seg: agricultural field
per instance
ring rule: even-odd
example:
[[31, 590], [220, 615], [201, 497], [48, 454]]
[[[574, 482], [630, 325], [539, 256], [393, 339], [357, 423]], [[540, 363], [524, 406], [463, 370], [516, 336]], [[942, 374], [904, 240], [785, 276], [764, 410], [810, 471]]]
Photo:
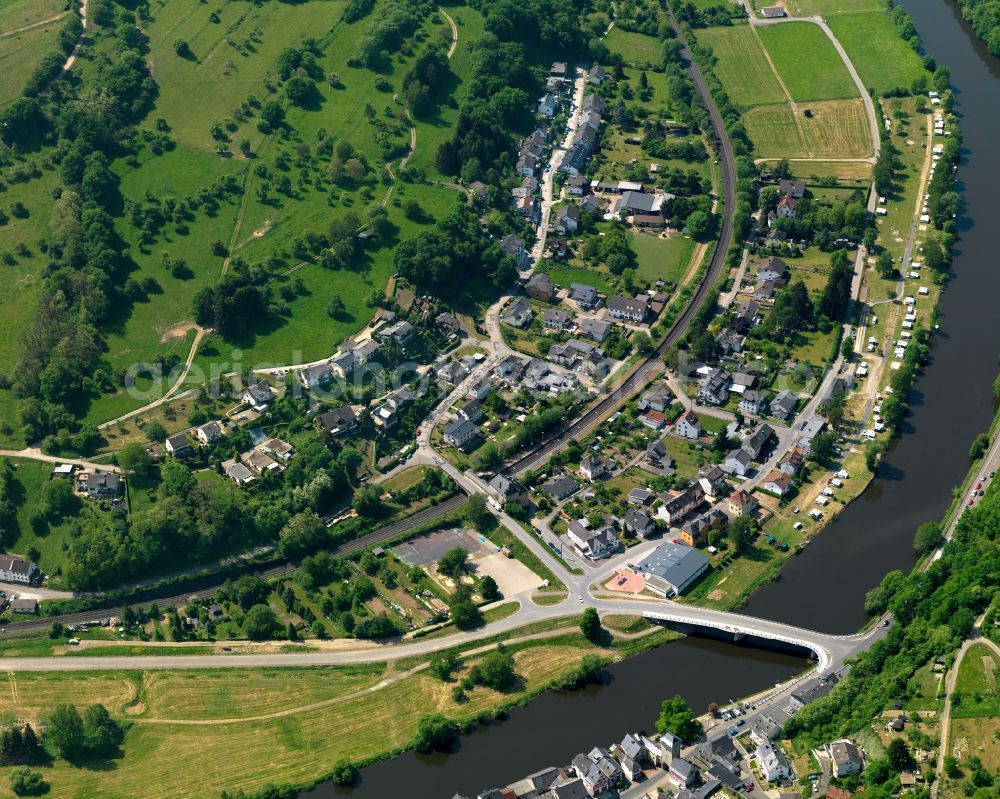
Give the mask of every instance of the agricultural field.
[[[793, 176], [808, 180], [817, 180], [821, 178], [831, 177], [835, 178], [842, 183], [863, 186], [869, 183], [872, 175], [873, 165], [864, 161], [831, 161], [799, 159], [788, 159]], [[779, 159], [764, 159], [764, 165], [774, 168]]]
[[793, 102], [797, 103], [857, 97], [858, 91], [844, 63], [831, 42], [816, 24], [802, 22], [764, 27], [756, 30], [776, 69], [787, 88]]
[[916, 80], [926, 74], [920, 56], [898, 34], [892, 19], [886, 11], [875, 11], [842, 16], [833, 16], [827, 22], [847, 53], [866, 87], [870, 87], [880, 94], [899, 88], [908, 90]]
[[697, 31], [699, 44], [710, 47], [718, 61], [713, 69], [724, 85], [731, 100], [738, 105], [747, 106], [780, 103], [785, 102], [787, 98], [768, 60], [763, 46], [754, 29], [747, 25], [735, 25], [727, 27], [710, 28]]
[[871, 157], [873, 149], [863, 102], [859, 99], [815, 102], [809, 104], [810, 118], [806, 118], [801, 107], [797, 117], [788, 105], [757, 106], [744, 113], [744, 123], [755, 148], [755, 154], [761, 159], [793, 158], [804, 159], [861, 159]]
[[0, 105], [6, 104], [17, 97], [26, 85], [29, 77], [45, 55], [58, 49], [58, 32], [66, 24], [69, 14], [65, 0], [4, 0], [0, 5]]

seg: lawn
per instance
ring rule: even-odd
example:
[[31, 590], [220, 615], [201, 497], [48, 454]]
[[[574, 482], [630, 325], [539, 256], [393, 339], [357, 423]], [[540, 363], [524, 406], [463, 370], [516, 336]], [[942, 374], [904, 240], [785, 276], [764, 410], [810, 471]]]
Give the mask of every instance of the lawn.
[[693, 239], [674, 232], [667, 238], [640, 232], [632, 232], [630, 239], [631, 245], [637, 256], [636, 278], [641, 281], [648, 281], [652, 283], [661, 278], [668, 283], [678, 284], [689, 267], [696, 243]]
[[761, 42], [754, 30], [747, 25], [736, 25], [729, 27], [710, 28], [696, 32], [700, 44], [711, 48], [718, 61], [713, 69], [722, 82], [730, 98], [734, 103], [745, 106], [783, 102], [787, 99], [767, 59]]
[[[524, 647], [515, 653], [516, 670], [523, 682], [508, 694], [478, 687], [469, 692], [467, 702], [459, 705], [451, 699], [451, 686], [423, 673], [388, 679], [376, 690], [365, 690], [378, 680], [380, 667], [283, 670], [246, 669], [238, 673], [171, 672], [88, 675], [17, 675], [17, 703], [5, 698], [7, 717], [34, 718], [46, 715], [59, 701], [73, 701], [80, 707], [92, 702], [104, 702], [112, 713], [131, 722], [120, 757], [109, 763], [73, 765], [60, 761], [41, 769], [56, 796], [95, 797], [122, 799], [134, 797], [134, 781], [141, 779], [145, 799], [201, 799], [237, 789], [251, 790], [270, 782], [299, 783], [323, 778], [338, 759], [364, 760], [412, 743], [419, 718], [426, 713], [444, 713], [463, 722], [536, 691], [574, 668], [588, 649], [579, 636]], [[468, 661], [456, 674], [461, 680], [470, 668]], [[267, 757], [261, 759], [261, 747], [266, 745]], [[134, 711], [124, 717], [126, 706]]]
[[29, 77], [45, 55], [58, 49], [58, 33], [69, 19], [63, 0], [10, 0], [0, 3], [0, 107], [18, 97], [25, 86]]
[[916, 79], [925, 74], [920, 56], [898, 34], [895, 26], [887, 11], [882, 10], [843, 16], [835, 16], [828, 20], [829, 25], [849, 56], [866, 87], [872, 88], [880, 95], [897, 88], [908, 90]]
[[831, 42], [817, 25], [804, 22], [784, 24], [760, 28], [758, 34], [795, 103], [858, 97], [858, 91], [845, 65]]
[[662, 63], [662, 46], [655, 37], [636, 32], [625, 31], [615, 26], [604, 39], [604, 44], [613, 52], [621, 54], [626, 62], [641, 65], [658, 65]]
[[752, 108], [743, 115], [744, 123], [754, 145], [756, 156], [766, 159], [787, 158], [865, 158], [871, 156], [873, 149], [863, 102], [859, 99], [809, 103], [812, 118], [806, 118], [801, 107], [797, 118], [788, 105], [771, 105]]
[[847, 14], [853, 12], [877, 10], [884, 8], [883, 0], [789, 0], [789, 5], [795, 14], [804, 16], [813, 15], [821, 15], [825, 17], [829, 15]]
[[608, 294], [614, 293], [612, 286], [600, 273], [595, 270], [580, 267], [553, 265], [546, 267], [545, 271], [549, 274], [553, 284], [567, 288], [573, 283], [580, 283], [593, 286], [601, 292]]
[[876, 218], [880, 236], [880, 242], [895, 259], [903, 255], [905, 244], [918, 209], [920, 175], [927, 157], [927, 147], [930, 136], [928, 116], [917, 112], [913, 98], [887, 98], [881, 101], [883, 112], [891, 123], [891, 140], [898, 154], [898, 166], [894, 171], [894, 189], [887, 194], [885, 207], [887, 214]]
[[23, 459], [9, 459], [15, 467], [15, 483], [12, 500], [16, 508], [16, 530], [4, 531], [3, 544], [6, 551], [24, 556], [32, 546], [42, 554], [37, 563], [44, 573], [52, 573], [62, 561], [62, 548], [71, 541], [74, 522], [86, 526], [107, 525], [110, 519], [109, 514], [101, 511], [95, 503], [81, 500], [80, 512], [65, 519], [50, 520], [39, 529], [32, 528], [31, 520], [32, 514], [39, 506], [44, 486], [49, 481], [53, 464]]
[[[955, 691], [952, 696], [951, 716], [954, 718], [1000, 717], [1000, 697], [997, 690], [997, 677], [1000, 658], [994, 651], [984, 644], [975, 644], [967, 650], [960, 666]], [[956, 694], [960, 697], [959, 701], [955, 700]]]

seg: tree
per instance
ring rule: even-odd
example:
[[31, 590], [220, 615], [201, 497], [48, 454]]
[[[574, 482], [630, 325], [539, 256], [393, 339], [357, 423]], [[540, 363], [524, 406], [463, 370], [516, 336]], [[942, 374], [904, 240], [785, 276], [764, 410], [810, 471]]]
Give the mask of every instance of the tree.
[[[846, 407], [847, 395], [843, 389], [836, 389], [831, 393], [826, 402], [825, 407], [825, 412], [830, 425], [834, 428], [838, 427], [843, 419]], [[848, 337], [845, 341], [845, 345], [850, 345], [850, 340]]]
[[345, 314], [346, 308], [342, 298], [338, 295], [334, 295], [329, 301], [326, 309], [329, 316], [336, 319], [341, 317]]
[[670, 699], [663, 700], [659, 716], [656, 723], [656, 729], [661, 733], [669, 732], [688, 742], [698, 737], [703, 732], [701, 724], [696, 720], [692, 711], [685, 700], [679, 694]]
[[57, 520], [72, 513], [79, 505], [80, 501], [74, 493], [68, 480], [56, 479], [48, 482], [44, 485], [39, 508], [44, 515], [50, 519]]
[[697, 210], [690, 214], [685, 225], [690, 235], [695, 239], [699, 241], [704, 241], [711, 235], [714, 226], [711, 216], [703, 210]]
[[940, 523], [931, 521], [923, 523], [918, 527], [914, 537], [913, 547], [915, 552], [919, 554], [925, 554], [935, 549], [942, 539], [943, 533]]
[[178, 39], [174, 40], [173, 45], [176, 54], [182, 57], [188, 57], [192, 54], [188, 43], [185, 39]]
[[312, 510], [306, 510], [295, 515], [284, 525], [279, 535], [279, 551], [285, 557], [297, 558], [320, 547], [327, 539], [326, 527], [321, 518]]
[[351, 761], [344, 759], [340, 759], [334, 766], [331, 776], [332, 781], [337, 785], [344, 786], [352, 785], [356, 780], [358, 775], [358, 768]]
[[143, 445], [137, 442], [131, 442], [123, 447], [117, 456], [118, 464], [125, 472], [143, 475], [149, 472], [152, 465], [151, 457]]
[[835, 440], [832, 434], [828, 432], [821, 432], [814, 437], [811, 445], [810, 454], [813, 460], [822, 465], [826, 466], [833, 462], [835, 455]]
[[513, 682], [516, 675], [513, 655], [505, 650], [500, 648], [486, 655], [478, 665], [478, 682], [484, 686], [500, 691], [507, 689]]
[[438, 679], [442, 681], [446, 681], [450, 678], [451, 674], [459, 665], [461, 661], [457, 654], [450, 652], [443, 652], [435, 655], [431, 660], [429, 664], [429, 671]]
[[923, 253], [925, 261], [928, 266], [936, 271], [942, 271], [948, 267], [948, 256], [941, 244], [936, 238], [930, 237], [925, 242], [923, 248]]
[[906, 413], [906, 406], [904, 402], [900, 400], [896, 394], [892, 394], [884, 399], [881, 404], [881, 413], [887, 426], [893, 430], [898, 430], [904, 420]]
[[871, 472], [875, 472], [880, 457], [886, 450], [886, 446], [884, 442], [880, 441], [872, 441], [867, 444], [865, 448], [865, 460], [867, 469]]
[[94, 704], [87, 707], [82, 714], [82, 721], [85, 744], [89, 754], [99, 756], [107, 756], [113, 753], [124, 737], [124, 733], [120, 726], [113, 720], [105, 707], [100, 704]]
[[46, 729], [45, 737], [53, 746], [57, 754], [67, 760], [72, 760], [82, 755], [85, 749], [85, 739], [83, 723], [79, 713], [74, 705], [66, 703], [57, 706], [50, 717]]
[[599, 642], [604, 633], [599, 615], [596, 609], [592, 607], [587, 607], [584, 611], [580, 624], [581, 631], [586, 638], [593, 643]]
[[197, 485], [197, 480], [192, 472], [185, 465], [178, 461], [171, 459], [160, 465], [160, 485], [159, 490], [161, 494], [167, 497], [188, 497]]
[[752, 545], [754, 538], [754, 533], [752, 520], [746, 516], [738, 516], [732, 520], [728, 527], [728, 532], [736, 551], [742, 554], [747, 552]]
[[454, 580], [458, 580], [464, 572], [468, 559], [468, 552], [464, 549], [460, 547], [455, 547], [442, 555], [438, 562], [437, 567], [438, 572], [452, 578]]
[[418, 723], [417, 737], [415, 743], [415, 747], [418, 751], [427, 752], [437, 749], [442, 750], [446, 749], [457, 740], [459, 733], [459, 728], [456, 723], [439, 714], [428, 714], [421, 717]]
[[901, 772], [910, 768], [913, 763], [913, 758], [904, 740], [900, 737], [895, 737], [890, 741], [887, 751], [889, 762], [894, 771]]
[[375, 518], [383, 511], [383, 505], [381, 499], [381, 491], [377, 486], [369, 484], [364, 486], [357, 494], [354, 500], [353, 506], [359, 515], [369, 518]]
[[492, 576], [486, 575], [480, 580], [479, 591], [484, 600], [488, 601], [492, 601], [500, 598], [500, 592], [497, 584]]
[[38, 796], [48, 792], [49, 784], [43, 779], [41, 772], [31, 769], [27, 766], [17, 766], [10, 772], [10, 785], [14, 793], [19, 796]]
[[252, 640], [264, 640], [273, 637], [279, 626], [278, 620], [274, 613], [268, 605], [262, 604], [254, 604], [247, 612], [243, 624], [243, 632]]

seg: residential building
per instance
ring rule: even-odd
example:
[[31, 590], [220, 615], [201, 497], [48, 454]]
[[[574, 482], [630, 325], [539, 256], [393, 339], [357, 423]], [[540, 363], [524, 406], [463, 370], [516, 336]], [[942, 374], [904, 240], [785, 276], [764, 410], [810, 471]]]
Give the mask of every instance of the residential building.
[[537, 108], [537, 113], [541, 116], [551, 119], [556, 113], [558, 106], [557, 98], [552, 93], [548, 93], [539, 100]]
[[541, 488], [557, 501], [562, 501], [575, 493], [579, 490], [580, 486], [575, 480], [565, 475], [557, 475], [541, 486]]
[[580, 474], [589, 481], [593, 482], [603, 477], [607, 472], [607, 465], [604, 459], [598, 456], [592, 454], [588, 454], [581, 459], [580, 466]]
[[769, 715], [765, 714], [760, 714], [754, 720], [751, 726], [750, 735], [751, 740], [757, 745], [769, 741], [777, 739], [781, 732], [782, 727], [776, 720]]
[[728, 453], [724, 462], [725, 467], [730, 473], [741, 477], [745, 477], [750, 469], [753, 460], [751, 454], [744, 449], [741, 448], [732, 450]]
[[753, 434], [742, 441], [741, 448], [748, 452], [755, 461], [759, 461], [763, 460], [763, 455], [775, 435], [774, 430], [768, 423], [762, 423]]
[[577, 283], [572, 283], [570, 289], [570, 298], [580, 307], [585, 310], [590, 310], [596, 307], [599, 303], [599, 298], [597, 289], [589, 285]]
[[256, 475], [262, 475], [266, 473], [276, 474], [282, 471], [283, 467], [265, 452], [259, 449], [255, 449], [248, 452], [242, 453], [240, 457], [243, 463]]
[[505, 309], [500, 321], [517, 328], [523, 328], [530, 324], [533, 314], [529, 301], [523, 297], [518, 297], [509, 303]]
[[260, 380], [248, 386], [241, 397], [243, 403], [248, 405], [254, 410], [260, 412], [264, 411], [274, 400], [274, 395], [267, 380]]
[[482, 419], [484, 415], [480, 402], [475, 399], [469, 400], [456, 411], [456, 417], [475, 423]]
[[665, 427], [666, 421], [664, 414], [659, 411], [650, 409], [638, 415], [640, 422], [645, 426], [655, 431], [661, 430]]
[[787, 282], [788, 276], [788, 265], [780, 258], [774, 256], [770, 256], [763, 261], [758, 267], [756, 273], [757, 277], [761, 280], [770, 280], [783, 285]]
[[695, 512], [705, 502], [705, 492], [701, 485], [695, 482], [674, 497], [668, 494], [661, 494], [662, 503], [657, 510], [658, 516], [672, 526], [678, 526]]
[[790, 477], [796, 476], [801, 470], [804, 464], [804, 459], [802, 450], [797, 447], [793, 447], [779, 460], [778, 469], [786, 474]]
[[437, 370], [436, 374], [438, 379], [443, 382], [453, 385], [460, 383], [467, 373], [465, 369], [457, 362], [451, 362], [447, 363]]
[[535, 272], [527, 282], [525, 286], [527, 292], [530, 298], [540, 301], [548, 303], [552, 301], [555, 293], [555, 289], [548, 274], [543, 272]]
[[709, 404], [722, 405], [728, 401], [729, 393], [729, 376], [725, 370], [718, 368], [712, 368], [703, 378], [697, 393], [697, 398]]
[[627, 190], [622, 193], [615, 206], [615, 213], [630, 215], [659, 215], [663, 201], [675, 197], [671, 194], [648, 194], [641, 191]]
[[691, 440], [697, 440], [702, 434], [702, 428], [699, 417], [693, 410], [688, 410], [678, 419], [674, 427], [674, 432], [680, 437]]
[[479, 201], [485, 201], [488, 197], [488, 192], [489, 190], [487, 185], [480, 181], [477, 180], [470, 183], [468, 187], [471, 194]]
[[198, 427], [194, 433], [203, 446], [209, 445], [223, 438], [225, 434], [225, 429], [222, 423], [218, 421], [212, 421]]
[[294, 447], [289, 443], [277, 438], [269, 438], [257, 447], [260, 450], [267, 453], [278, 460], [286, 462], [292, 459], [296, 453]]
[[773, 299], [777, 289], [777, 283], [773, 280], [760, 280], [755, 288], [753, 296], [753, 300], [759, 302], [766, 302]]
[[559, 331], [565, 330], [571, 324], [571, 316], [566, 311], [555, 309], [548, 309], [543, 312], [542, 324], [544, 328]]
[[524, 370], [524, 365], [522, 361], [515, 356], [509, 355], [498, 364], [494, 371], [494, 376], [501, 381], [508, 382], [513, 382], [519, 379]]
[[297, 373], [298, 380], [304, 388], [311, 390], [315, 389], [330, 381], [332, 375], [326, 363], [300, 369]]
[[605, 215], [608, 203], [600, 197], [592, 194], [584, 197], [580, 204], [581, 210], [587, 211], [598, 217]]
[[42, 575], [35, 563], [7, 553], [0, 555], [0, 581], [8, 583], [16, 583], [26, 585], [30, 585], [39, 581]]
[[653, 492], [644, 488], [637, 487], [631, 490], [628, 495], [626, 501], [631, 505], [638, 507], [642, 507], [653, 503], [658, 496]]
[[631, 533], [639, 537], [645, 538], [655, 532], [656, 528], [655, 521], [645, 513], [635, 508], [629, 508], [626, 512], [624, 518], [624, 528], [627, 533]]
[[357, 425], [357, 417], [352, 407], [348, 405], [344, 405], [333, 409], [322, 414], [318, 418], [318, 423], [325, 432], [335, 436], [343, 435], [356, 429]]
[[330, 359], [328, 366], [331, 373], [341, 378], [346, 378], [353, 370], [357, 362], [355, 352], [349, 349], [348, 351], [338, 352]]
[[860, 774], [864, 767], [864, 761], [856, 745], [848, 739], [842, 739], [833, 742], [829, 746], [833, 776], [840, 778]]
[[640, 411], [652, 410], [663, 412], [671, 405], [673, 398], [673, 393], [669, 386], [665, 381], [661, 381], [643, 395], [640, 399], [637, 406]]
[[696, 518], [685, 522], [681, 528], [679, 536], [681, 542], [691, 547], [700, 546], [708, 542], [708, 533], [712, 530], [721, 529], [728, 524], [729, 518], [724, 511], [716, 508], [708, 511]]
[[518, 480], [509, 478], [503, 475], [497, 475], [490, 480], [487, 486], [487, 494], [489, 502], [498, 510], [502, 510], [509, 503], [516, 503], [526, 508], [532, 505], [526, 488]]
[[621, 319], [638, 323], [644, 323], [649, 313], [649, 298], [645, 295], [640, 295], [634, 298], [629, 298], [621, 296], [615, 296], [608, 299], [607, 306], [608, 315], [616, 319]]
[[580, 209], [575, 205], [564, 205], [557, 210], [554, 219], [554, 230], [561, 235], [578, 231], [580, 220]]
[[239, 461], [231, 460], [223, 463], [222, 466], [227, 476], [238, 486], [243, 487], [255, 481], [256, 477], [252, 471], [243, 463]]
[[668, 772], [669, 778], [677, 788], [689, 788], [697, 784], [699, 780], [699, 773], [697, 768], [689, 761], [680, 757], [676, 757], [671, 761]]
[[565, 237], [553, 236], [546, 239], [546, 247], [549, 254], [552, 258], [561, 259], [566, 257], [571, 254], [571, 248], [569, 242]]
[[751, 389], [745, 391], [740, 399], [738, 406], [739, 410], [744, 414], [757, 416], [761, 414], [767, 405], [765, 395], [761, 392]]
[[771, 782], [791, 779], [793, 774], [790, 761], [780, 746], [777, 747], [769, 740], [758, 745], [755, 751], [754, 756], [762, 775], [766, 781]]
[[484, 378], [471, 386], [467, 393], [467, 397], [480, 401], [480, 402], [486, 398], [492, 389], [492, 387], [488, 378]]
[[795, 199], [802, 199], [806, 190], [806, 185], [804, 181], [800, 180], [795, 180], [779, 179], [778, 189], [780, 194], [789, 196]]
[[656, 439], [648, 444], [646, 450], [646, 459], [649, 464], [660, 467], [672, 465], [672, 460], [669, 455], [666, 447], [662, 440]]
[[733, 324], [734, 329], [740, 334], [744, 335], [750, 332], [760, 322], [759, 307], [757, 300], [750, 300], [742, 306], [734, 319]]
[[354, 354], [357, 364], [362, 365], [370, 361], [381, 348], [379, 343], [372, 339], [367, 340], [355, 346], [352, 350]]
[[812, 440], [817, 435], [824, 430], [827, 424], [827, 419], [815, 413], [808, 419], [800, 430], [800, 435], [795, 444], [806, 454], [811, 453]]
[[576, 520], [570, 520], [568, 524], [567, 537], [573, 545], [582, 556], [592, 560], [597, 560], [607, 557], [621, 548], [621, 543], [613, 526], [606, 524], [594, 529], [589, 529]]
[[706, 495], [712, 497], [718, 497], [724, 494], [728, 490], [728, 486], [726, 482], [727, 474], [722, 468], [716, 465], [705, 465], [700, 468], [697, 478], [698, 483], [702, 488]]
[[761, 488], [765, 491], [783, 497], [790, 490], [792, 483], [791, 477], [785, 472], [778, 470], [772, 470], [761, 483]]
[[185, 433], [181, 432], [168, 437], [165, 442], [165, 448], [167, 453], [175, 457], [182, 457], [190, 451], [190, 443]]
[[794, 392], [787, 390], [782, 390], [775, 396], [770, 405], [770, 411], [771, 415], [779, 419], [786, 420], [792, 415], [798, 402], [798, 397]]
[[788, 218], [795, 218], [797, 214], [797, 210], [798, 200], [786, 195], [779, 199], [775, 212], [777, 217]]
[[459, 448], [463, 447], [476, 437], [479, 433], [479, 429], [476, 425], [469, 421], [464, 419], [455, 420], [443, 430], [443, 438], [445, 442]]
[[396, 409], [385, 403], [374, 410], [372, 414], [372, 420], [375, 426], [383, 430], [390, 428], [395, 426], [397, 419], [397, 414]]
[[605, 340], [613, 324], [606, 321], [588, 317], [581, 320], [579, 327], [580, 334], [599, 343]]
[[405, 346], [413, 337], [415, 333], [414, 327], [407, 321], [403, 320], [379, 331], [377, 335], [379, 339], [392, 339], [398, 346]]
[[729, 498], [727, 507], [730, 514], [735, 517], [751, 516], [759, 505], [758, 501], [749, 493], [742, 489], [738, 489], [731, 494]]
[[717, 338], [717, 343], [720, 351], [723, 356], [730, 355], [741, 352], [745, 341], [745, 336], [738, 333], [734, 330], [730, 328], [725, 328]]
[[507, 234], [501, 241], [500, 246], [505, 255], [512, 257], [515, 261], [517, 268], [522, 269], [527, 265], [529, 258], [529, 254], [526, 249], [524, 241], [519, 237], [512, 234]]
[[585, 95], [581, 108], [583, 112], [588, 112], [592, 111], [600, 114], [604, 114], [607, 108], [607, 104], [605, 99], [602, 95], [595, 93]]
[[598, 64], [593, 65], [588, 74], [588, 82], [592, 85], [599, 86], [612, 77]]
[[581, 174], [577, 174], [570, 177], [565, 184], [567, 192], [570, 196], [582, 196], [585, 192], [588, 185], [588, 182], [585, 176]]
[[95, 500], [112, 499], [118, 498], [124, 492], [124, 482], [119, 474], [111, 472], [90, 472], [84, 471], [76, 474], [76, 486], [78, 492], [84, 494], [87, 498]]
[[830, 675], [825, 677], [814, 678], [794, 690], [790, 696], [790, 700], [788, 704], [788, 711], [792, 714], [809, 704], [824, 697], [832, 691], [837, 679], [835, 675]]

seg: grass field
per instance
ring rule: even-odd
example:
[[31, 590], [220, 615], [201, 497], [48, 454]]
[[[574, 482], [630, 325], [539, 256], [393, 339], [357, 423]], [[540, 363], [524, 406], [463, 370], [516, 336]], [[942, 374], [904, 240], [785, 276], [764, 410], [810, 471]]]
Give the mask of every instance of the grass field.
[[[791, 159], [790, 166], [793, 174], [798, 177], [807, 179], [811, 178], [834, 177], [841, 181], [852, 184], [863, 184], [869, 182], [872, 172], [872, 165], [862, 161], [847, 162], [815, 160], [798, 160]], [[777, 162], [777, 158], [766, 163], [773, 167]]]
[[793, 101], [797, 103], [857, 97], [858, 91], [846, 67], [833, 45], [820, 28], [811, 22], [784, 24], [760, 28], [757, 32], [787, 88]]
[[30, 75], [45, 55], [58, 49], [58, 32], [67, 23], [68, 13], [62, 0], [4, 0], [0, 5], [0, 106], [14, 100], [24, 88]]
[[825, 17], [829, 15], [845, 14], [853, 12], [876, 10], [884, 8], [883, 0], [788, 0], [788, 6], [793, 13], [800, 16], [821, 15]]
[[[975, 644], [967, 650], [960, 666], [958, 677], [952, 699], [951, 716], [957, 718], [1000, 717], [1000, 695], [997, 688], [997, 675], [1000, 668], [1000, 658], [994, 651], [984, 644]], [[960, 695], [960, 701], [955, 701], [955, 694]]]
[[710, 28], [697, 31], [697, 37], [700, 44], [710, 47], [718, 60], [714, 70], [734, 103], [744, 106], [785, 102], [786, 97], [766, 57], [763, 47], [754, 30], [747, 25], [736, 25], [729, 27]]
[[614, 292], [610, 284], [598, 271], [581, 267], [565, 266], [558, 266], [554, 265], [546, 269], [552, 282], [557, 285], [567, 288], [573, 283], [580, 283], [593, 286], [603, 293], [609, 293]]
[[[56, 796], [129, 799], [136, 794], [126, 775], [142, 780], [145, 799], [201, 799], [218, 796], [222, 790], [249, 789], [271, 782], [302, 782], [322, 778], [339, 758], [361, 761], [412, 742], [420, 715], [439, 711], [462, 721], [540, 688], [572, 668], [587, 650], [578, 635], [524, 648], [515, 653], [516, 669], [524, 682], [509, 695], [476, 687], [463, 705], [453, 703], [450, 684], [421, 673], [398, 678], [393, 669], [383, 672], [381, 667], [308, 669], [297, 671], [241, 670], [237, 673], [139, 673], [94, 675], [17, 675], [17, 703], [8, 690], [0, 701], [0, 711], [10, 718], [43, 718], [58, 702], [104, 702], [114, 714], [133, 722], [123, 746], [123, 756], [102, 764], [70, 766], [63, 761], [42, 769]], [[378, 688], [365, 691], [383, 678], [388, 681]], [[468, 663], [456, 674], [460, 679], [469, 667]]]
[[872, 155], [872, 146], [867, 119], [862, 101], [858, 99], [809, 103], [812, 118], [796, 117], [788, 105], [758, 106], [744, 113], [744, 123], [755, 148], [755, 154], [761, 159], [794, 158], [814, 158], [818, 159], [843, 158], [864, 158]]
[[880, 94], [896, 88], [909, 89], [915, 80], [925, 73], [920, 57], [898, 34], [895, 25], [886, 10], [831, 17], [827, 22], [847, 53], [866, 87], [870, 87]]
[[628, 31], [615, 27], [608, 33], [603, 42], [611, 51], [621, 54], [627, 62], [640, 65], [644, 64], [659, 65], [662, 61], [662, 48], [656, 38], [641, 33]]
[[630, 243], [637, 256], [636, 278], [655, 283], [659, 278], [669, 283], [678, 283], [687, 270], [696, 244], [694, 240], [679, 234], [672, 234], [666, 238], [634, 231], [630, 238]]

